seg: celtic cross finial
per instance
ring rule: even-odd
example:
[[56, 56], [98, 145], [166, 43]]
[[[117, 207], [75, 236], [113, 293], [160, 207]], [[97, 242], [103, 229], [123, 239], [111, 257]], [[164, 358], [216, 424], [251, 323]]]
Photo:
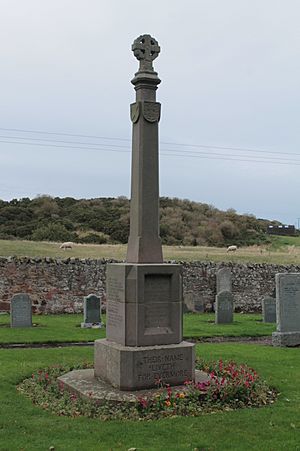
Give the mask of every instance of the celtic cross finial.
[[132, 50], [135, 56], [140, 62], [139, 71], [154, 71], [153, 67], [152, 62], [158, 55], [160, 51], [160, 48], [157, 41], [149, 35], [145, 34], [140, 36], [136, 39], [132, 45]]

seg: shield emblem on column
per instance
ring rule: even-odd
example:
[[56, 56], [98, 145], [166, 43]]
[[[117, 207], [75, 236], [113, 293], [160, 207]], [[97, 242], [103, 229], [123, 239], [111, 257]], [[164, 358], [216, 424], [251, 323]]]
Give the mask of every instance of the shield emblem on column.
[[134, 124], [135, 123], [138, 121], [140, 114], [140, 104], [141, 103], [137, 102], [130, 105], [130, 110], [131, 120]]
[[144, 101], [143, 104], [143, 116], [145, 120], [151, 123], [158, 122], [160, 118], [161, 105], [157, 102], [152, 102]]

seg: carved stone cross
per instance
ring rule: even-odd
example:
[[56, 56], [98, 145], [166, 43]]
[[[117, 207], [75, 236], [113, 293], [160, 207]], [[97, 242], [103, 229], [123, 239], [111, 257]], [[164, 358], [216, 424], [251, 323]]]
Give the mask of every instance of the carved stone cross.
[[132, 46], [132, 50], [135, 56], [140, 62], [139, 71], [153, 71], [152, 61], [157, 57], [160, 52], [160, 48], [157, 41], [149, 35], [144, 34], [138, 37], [134, 42]]

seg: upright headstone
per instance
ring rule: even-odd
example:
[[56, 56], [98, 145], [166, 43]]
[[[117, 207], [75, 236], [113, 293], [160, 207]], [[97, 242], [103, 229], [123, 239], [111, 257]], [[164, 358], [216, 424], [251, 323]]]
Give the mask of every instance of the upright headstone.
[[190, 312], [199, 313], [204, 313], [204, 300], [202, 296], [196, 293], [186, 293], [184, 296], [184, 305], [186, 306], [186, 310]]
[[275, 275], [276, 285], [276, 305], [277, 327], [277, 331], [272, 334], [272, 340], [273, 346], [296, 346], [300, 345], [300, 273], [280, 273]]
[[84, 311], [84, 322], [81, 323], [81, 327], [84, 328], [100, 328], [102, 327], [101, 318], [101, 306], [100, 297], [97, 296], [93, 294], [90, 294], [84, 298], [84, 305], [83, 303]]
[[222, 291], [227, 291], [231, 292], [232, 291], [231, 272], [230, 268], [225, 267], [218, 270], [216, 276], [216, 292], [218, 293]]
[[276, 323], [276, 302], [275, 298], [268, 296], [263, 298], [262, 303], [262, 308], [263, 322], [268, 323]]
[[142, 35], [135, 40], [132, 46], [134, 54], [141, 64], [132, 82], [136, 92], [136, 102], [131, 105], [131, 119], [133, 124], [132, 147], [132, 168], [130, 218], [130, 230], [126, 263], [107, 265], [107, 308], [106, 339], [95, 341], [95, 376], [122, 390], [133, 390], [155, 387], [158, 379], [170, 385], [183, 384], [185, 380], [193, 380], [195, 376], [193, 344], [182, 341], [182, 273], [181, 266], [174, 264], [163, 264], [162, 248], [159, 233], [159, 213], [158, 124], [160, 117], [160, 105], [156, 100], [156, 91], [160, 80], [153, 68], [152, 62], [159, 54], [160, 48], [156, 40], [149, 35]]
[[233, 297], [231, 292], [229, 291], [221, 291], [216, 295], [215, 312], [215, 323], [218, 324], [225, 324], [232, 323], [233, 321]]
[[11, 327], [32, 327], [32, 303], [30, 298], [28, 294], [20, 293], [14, 295], [11, 301], [10, 310], [11, 319], [10, 317]]

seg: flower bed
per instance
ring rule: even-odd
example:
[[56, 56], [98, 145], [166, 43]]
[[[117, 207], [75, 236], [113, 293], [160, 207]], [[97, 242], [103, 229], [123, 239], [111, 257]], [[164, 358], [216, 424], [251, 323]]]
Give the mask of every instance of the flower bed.
[[276, 397], [275, 389], [269, 387], [259, 376], [255, 370], [245, 365], [239, 365], [233, 362], [225, 362], [221, 361], [208, 363], [201, 361], [197, 363], [196, 368], [206, 372], [209, 376], [206, 382], [195, 383], [187, 380], [181, 389], [164, 386], [163, 381], [158, 382], [158, 390], [154, 396], [138, 398], [137, 402], [128, 402], [115, 405], [107, 404], [100, 404], [91, 399], [80, 398], [76, 394], [65, 391], [62, 383], [57, 381], [57, 377], [75, 369], [91, 368], [92, 364], [86, 363], [75, 367], [55, 366], [44, 369], [32, 374], [31, 378], [25, 380], [18, 386], [18, 390], [30, 398], [33, 403], [58, 415], [73, 416], [85, 416], [102, 420], [119, 419], [154, 419], [172, 416], [195, 416], [209, 412], [249, 407], [257, 407], [273, 403]]

